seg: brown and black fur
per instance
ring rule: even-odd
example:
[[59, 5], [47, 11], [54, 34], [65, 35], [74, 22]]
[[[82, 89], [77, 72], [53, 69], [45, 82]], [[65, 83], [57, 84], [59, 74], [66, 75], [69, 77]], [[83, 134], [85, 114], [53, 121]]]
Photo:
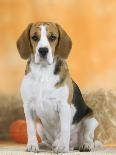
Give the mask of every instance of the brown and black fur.
[[[71, 103], [74, 104], [74, 105], [77, 110], [74, 116], [73, 121], [74, 125], [75, 123], [79, 123], [82, 119], [91, 116], [89, 117], [93, 116], [93, 112], [91, 108], [89, 107], [88, 106], [85, 102], [83, 98], [82, 94], [77, 84], [76, 84], [71, 78], [69, 83], [68, 81], [68, 85], [70, 84], [69, 88], [73, 87], [71, 88], [73, 89], [69, 92], [73, 92], [72, 93], [70, 100]], [[67, 66], [63, 60], [59, 58], [58, 59], [58, 60], [55, 67], [54, 74], [60, 74], [60, 80], [56, 85], [56, 87], [63, 85], [67, 79], [69, 82], [68, 78], [69, 80], [69, 72]]]

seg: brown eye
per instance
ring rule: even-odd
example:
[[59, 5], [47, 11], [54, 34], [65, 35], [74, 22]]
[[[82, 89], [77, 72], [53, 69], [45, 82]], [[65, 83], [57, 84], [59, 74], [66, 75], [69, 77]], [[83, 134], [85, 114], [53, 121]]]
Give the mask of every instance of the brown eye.
[[39, 40], [38, 36], [34, 35], [33, 37], [32, 35], [32, 40], [37, 41]]
[[49, 35], [49, 40], [51, 41], [55, 41], [57, 37], [55, 35], [51, 35], [50, 37]]

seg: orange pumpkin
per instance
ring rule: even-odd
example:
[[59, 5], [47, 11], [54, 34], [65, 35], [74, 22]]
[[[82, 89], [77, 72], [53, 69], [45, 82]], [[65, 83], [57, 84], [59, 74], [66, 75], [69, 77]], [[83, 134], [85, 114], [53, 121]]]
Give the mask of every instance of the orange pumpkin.
[[[9, 132], [11, 139], [18, 143], [26, 144], [27, 142], [27, 132], [26, 121], [24, 120], [16, 120], [18, 121], [14, 121], [10, 126]], [[41, 143], [41, 139], [39, 135], [37, 134], [38, 143]]]

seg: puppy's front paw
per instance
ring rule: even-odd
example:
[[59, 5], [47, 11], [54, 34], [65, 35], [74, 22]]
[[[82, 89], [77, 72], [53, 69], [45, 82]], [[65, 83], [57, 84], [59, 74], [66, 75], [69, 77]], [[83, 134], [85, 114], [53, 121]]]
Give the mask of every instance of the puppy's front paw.
[[26, 152], [30, 152], [39, 153], [39, 146], [37, 145], [33, 145], [27, 144], [26, 151]]
[[94, 147], [94, 143], [93, 142], [89, 143], [91, 142], [87, 142], [82, 144], [78, 147], [78, 150], [81, 152], [90, 152]]
[[69, 146], [65, 141], [64, 143], [62, 139], [57, 139], [53, 144], [52, 146], [53, 152], [58, 153], [65, 153], [69, 152]]

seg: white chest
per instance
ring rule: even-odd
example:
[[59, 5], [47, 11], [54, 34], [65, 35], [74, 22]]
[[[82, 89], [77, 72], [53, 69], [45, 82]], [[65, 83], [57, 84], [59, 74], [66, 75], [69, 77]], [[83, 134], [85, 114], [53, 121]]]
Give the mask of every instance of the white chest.
[[[21, 88], [21, 95], [23, 99], [23, 102], [29, 104], [30, 109], [34, 110], [36, 113], [40, 118], [40, 119], [44, 119], [44, 117], [46, 121], [51, 122], [51, 119], [52, 120], [57, 121], [58, 117], [57, 113], [59, 105], [64, 103], [66, 103], [68, 98], [69, 90], [67, 86], [68, 85], [66, 85], [62, 87], [56, 88], [55, 85], [59, 80], [59, 75], [54, 75], [54, 66], [49, 66], [47, 69], [46, 67], [42, 68], [41, 67], [32, 65], [31, 68], [31, 72], [24, 77]], [[53, 121], [52, 122], [54, 123]]]

